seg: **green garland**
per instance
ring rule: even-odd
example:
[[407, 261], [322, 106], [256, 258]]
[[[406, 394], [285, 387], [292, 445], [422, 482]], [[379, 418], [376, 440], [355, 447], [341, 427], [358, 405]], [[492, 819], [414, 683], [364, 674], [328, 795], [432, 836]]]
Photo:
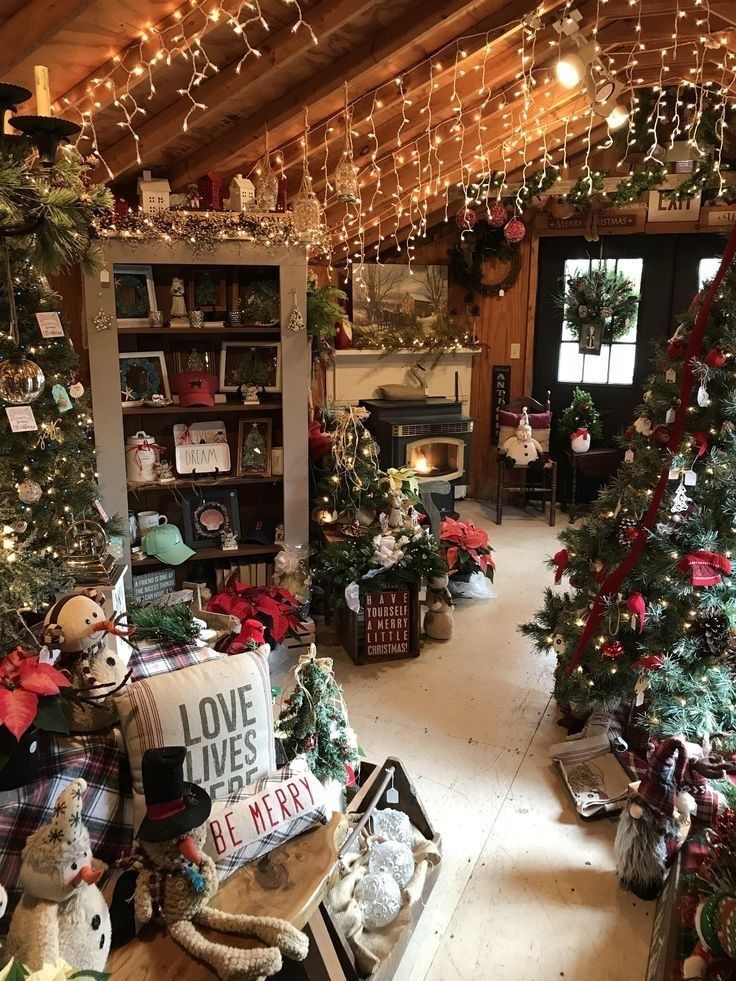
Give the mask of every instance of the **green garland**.
[[661, 168], [651, 170], [637, 171], [620, 181], [615, 190], [606, 193], [611, 206], [618, 208], [639, 200], [651, 191], [662, 185], [666, 175], [666, 170]]
[[416, 350], [418, 354], [432, 353], [433, 357], [430, 370], [436, 366], [444, 355], [463, 349], [478, 349], [479, 345], [470, 332], [453, 317], [439, 316], [433, 325], [428, 325], [417, 322], [403, 326], [390, 326], [386, 328], [354, 325], [352, 347], [358, 349], [380, 349], [383, 357], [399, 351]]
[[201, 628], [195, 621], [190, 608], [184, 604], [178, 604], [167, 606], [143, 605], [133, 602], [128, 598], [127, 622], [137, 628], [134, 637], [135, 641], [167, 641], [182, 645], [193, 644], [197, 639]]
[[585, 324], [603, 321], [603, 343], [609, 343], [623, 336], [629, 331], [638, 308], [638, 295], [630, 279], [616, 270], [598, 266], [585, 274], [568, 277], [565, 292], [555, 297], [555, 301], [564, 311], [565, 319], [575, 338], [579, 341]]

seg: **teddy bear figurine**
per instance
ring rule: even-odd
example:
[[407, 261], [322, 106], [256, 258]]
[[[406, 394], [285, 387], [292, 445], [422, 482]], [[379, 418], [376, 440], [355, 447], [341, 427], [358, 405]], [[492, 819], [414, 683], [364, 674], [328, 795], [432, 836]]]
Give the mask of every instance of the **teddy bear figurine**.
[[[186, 751], [184, 747], [165, 747], [147, 750], [142, 761], [142, 777], [147, 812], [138, 831], [138, 842], [144, 854], [145, 865], [136, 882], [134, 899], [135, 917], [141, 923], [150, 922], [157, 913], [173, 939], [187, 952], [208, 964], [223, 981], [242, 981], [273, 975], [282, 969], [282, 953], [295, 960], [304, 960], [308, 951], [308, 938], [285, 920], [230, 913], [209, 905], [219, 886], [218, 872], [213, 861], [203, 850], [207, 834], [206, 822], [211, 810], [211, 799], [205, 790], [182, 779]], [[246, 949], [212, 941], [200, 931], [200, 926], [240, 936], [252, 935], [268, 946]]]
[[110, 948], [111, 928], [108, 907], [96, 883], [105, 870], [105, 865], [92, 858], [89, 834], [82, 820], [82, 803], [87, 784], [82, 778], [71, 781], [57, 798], [51, 823], [40, 828], [28, 838], [22, 854], [19, 881], [23, 895], [12, 916], [7, 940], [2, 951], [2, 962], [7, 963], [12, 956], [35, 972], [60, 958], [82, 972], [103, 972]]
[[505, 455], [505, 465], [509, 469], [516, 467], [526, 467], [541, 460], [544, 452], [542, 446], [533, 436], [532, 428], [529, 422], [527, 408], [524, 407], [515, 435], [508, 438], [500, 449]]
[[449, 588], [449, 577], [445, 574], [430, 581], [427, 588], [426, 599], [427, 609], [424, 620], [424, 631], [427, 637], [438, 640], [448, 640], [452, 637], [454, 622], [454, 617], [452, 597]]

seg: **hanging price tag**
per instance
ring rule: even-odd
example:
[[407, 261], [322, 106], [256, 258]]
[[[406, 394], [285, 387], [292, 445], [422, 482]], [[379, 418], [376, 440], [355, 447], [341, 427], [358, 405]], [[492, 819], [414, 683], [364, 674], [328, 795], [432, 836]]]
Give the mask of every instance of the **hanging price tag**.
[[679, 479], [680, 473], [679, 468], [671, 468], [668, 473], [668, 480], [675, 480]]
[[635, 702], [635, 706], [641, 706], [644, 702], [644, 695], [649, 685], [649, 681], [648, 677], [641, 675], [637, 680], [634, 690], [636, 695]]
[[41, 334], [46, 339], [58, 337], [64, 337], [63, 327], [58, 312], [39, 312], [35, 314]]
[[665, 418], [665, 423], [670, 424], [674, 422], [676, 417], [676, 412], [674, 408], [670, 408], [667, 412]]
[[676, 380], [676, 372], [673, 368], [669, 368], [665, 374], [665, 379], [667, 382], [674, 383]]
[[630, 464], [634, 461], [634, 453], [632, 449], [627, 449], [624, 455], [624, 459], [625, 463]]
[[692, 470], [689, 470], [684, 472], [684, 481], [685, 485], [690, 486], [694, 486], [697, 481], [697, 476], [696, 472]]
[[15, 433], [22, 432], [37, 431], [38, 427], [31, 406], [10, 406], [5, 408], [6, 414], [10, 424], [11, 431]]

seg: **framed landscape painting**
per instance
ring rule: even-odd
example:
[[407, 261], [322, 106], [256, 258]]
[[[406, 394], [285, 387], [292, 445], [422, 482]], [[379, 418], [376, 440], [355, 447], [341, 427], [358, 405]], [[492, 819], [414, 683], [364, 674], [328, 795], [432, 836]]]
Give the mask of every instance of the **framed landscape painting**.
[[380, 330], [429, 326], [448, 315], [448, 268], [442, 265], [365, 264], [352, 266], [352, 290], [353, 324], [364, 333], [380, 334]]

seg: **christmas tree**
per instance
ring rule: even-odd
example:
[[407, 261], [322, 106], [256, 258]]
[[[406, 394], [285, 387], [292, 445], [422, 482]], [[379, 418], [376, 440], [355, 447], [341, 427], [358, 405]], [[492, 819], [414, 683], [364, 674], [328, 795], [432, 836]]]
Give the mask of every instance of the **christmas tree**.
[[385, 489], [381, 484], [382, 475], [378, 463], [378, 447], [364, 423], [366, 411], [349, 407], [345, 409], [326, 408], [322, 410], [322, 421], [325, 431], [331, 435], [330, 451], [315, 466], [316, 489], [315, 504], [319, 509], [339, 514], [345, 513], [353, 517], [358, 509], [371, 509], [383, 506], [385, 501]]
[[[62, 151], [55, 166], [43, 172], [32, 158], [21, 160], [5, 155], [0, 146], [0, 228], [23, 224], [30, 212], [40, 220], [31, 235], [8, 238], [9, 276], [0, 277], [0, 324], [8, 326], [0, 336], [0, 405], [11, 412], [0, 412], [0, 524], [2, 531], [0, 554], [0, 655], [28, 639], [18, 611], [42, 609], [55, 593], [74, 582], [64, 563], [66, 535], [73, 520], [97, 514], [91, 507], [98, 498], [89, 400], [76, 374], [78, 363], [63, 317], [59, 317], [63, 335], [43, 337], [36, 314], [59, 312], [60, 298], [51, 291], [44, 277], [77, 262], [94, 265], [94, 246], [89, 237], [90, 225], [112, 202], [108, 191], [87, 183], [88, 168], [74, 152]], [[13, 411], [25, 414], [23, 427], [11, 426]]]
[[273, 361], [271, 365], [258, 348], [252, 347], [246, 353], [238, 365], [235, 374], [235, 381], [247, 387], [260, 387], [265, 386], [273, 382]]
[[520, 627], [540, 651], [556, 650], [555, 696], [562, 707], [580, 715], [595, 708], [638, 705], [641, 722], [655, 736], [682, 734], [691, 737], [736, 728], [736, 687], [734, 683], [736, 606], [731, 558], [736, 550], [736, 381], [732, 351], [736, 352], [736, 269], [731, 263], [736, 247], [736, 232], [729, 244], [722, 271], [706, 293], [700, 294], [668, 343], [658, 351], [637, 420], [627, 432], [625, 462], [613, 482], [602, 490], [587, 523], [562, 533], [562, 547], [550, 562], [558, 583], [568, 574], [572, 590], [563, 593], [547, 590], [543, 607], [534, 620]]
[[352, 783], [358, 760], [358, 749], [354, 731], [350, 727], [341, 691], [334, 678], [331, 659], [317, 658], [315, 645], [311, 645], [310, 653], [302, 658], [294, 672], [296, 685], [276, 723], [276, 737], [283, 741], [284, 748], [289, 758], [304, 754], [313, 773], [320, 779], [333, 778], [342, 783]]
[[577, 429], [586, 428], [592, 440], [598, 438], [602, 435], [602, 429], [600, 415], [593, 401], [592, 396], [587, 392], [577, 387], [573, 390], [572, 403], [564, 409], [560, 416], [558, 430], [562, 436], [570, 437]]
[[242, 469], [249, 473], [264, 473], [266, 469], [266, 446], [264, 436], [258, 428], [257, 424], [253, 423], [251, 429], [244, 440], [241, 461]]

